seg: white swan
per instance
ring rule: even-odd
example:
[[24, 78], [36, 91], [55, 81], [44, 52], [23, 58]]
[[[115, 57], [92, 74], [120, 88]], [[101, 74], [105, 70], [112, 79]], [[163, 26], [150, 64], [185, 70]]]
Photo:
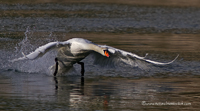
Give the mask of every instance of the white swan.
[[109, 46], [103, 45], [99, 45], [95, 44], [88, 40], [80, 38], [72, 38], [72, 39], [62, 42], [51, 42], [38, 48], [33, 52], [27, 55], [22, 54], [25, 56], [16, 59], [10, 60], [13, 62], [29, 59], [32, 60], [42, 56], [48, 51], [53, 49], [57, 49], [58, 51], [57, 56], [55, 59], [56, 63], [55, 65], [50, 67], [51, 73], [53, 73], [55, 77], [57, 73], [60, 74], [64, 73], [73, 67], [74, 64], [76, 63], [80, 64], [82, 68], [81, 69], [82, 76], [84, 76], [84, 63], [80, 61], [92, 53], [95, 57], [95, 61], [101, 64], [108, 65], [112, 63], [113, 64], [120, 62], [120, 61], [131, 65], [133, 61], [138, 60], [146, 62], [157, 65], [165, 65], [173, 63], [178, 57], [178, 56], [173, 60], [171, 62], [163, 63], [145, 59], [146, 55], [145, 57], [141, 57], [135, 54], [118, 49]]

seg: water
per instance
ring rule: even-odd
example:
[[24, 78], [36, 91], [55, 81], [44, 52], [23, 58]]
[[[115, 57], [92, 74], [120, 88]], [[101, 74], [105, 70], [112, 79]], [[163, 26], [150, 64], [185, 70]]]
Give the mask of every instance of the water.
[[[0, 4], [0, 61], [0, 110], [53, 110], [57, 111], [64, 110], [169, 110], [199, 110], [199, 77], [200, 72], [199, 53], [199, 32], [200, 28], [199, 21], [199, 13], [200, 9], [197, 7], [189, 7], [143, 6], [139, 6], [131, 4], [89, 3], [58, 3], [14, 4], [6, 3], [8, 4]], [[65, 76], [57, 77], [53, 77], [48, 74], [48, 67], [54, 64], [54, 59], [56, 54], [53, 50], [45, 55], [45, 56], [33, 61], [22, 61], [14, 63], [7, 62], [10, 60], [22, 56], [22, 52], [26, 55], [38, 47], [52, 41], [64, 41], [74, 37], [79, 37], [88, 39], [98, 44], [104, 44], [143, 56], [148, 53], [147, 59], [163, 62], [167, 62], [173, 59], [179, 54], [179, 58], [173, 64], [160, 67], [142, 63], [140, 67], [136, 67], [120, 64], [115, 67], [101, 67], [93, 64], [92, 58], [88, 57], [84, 60], [86, 71], [84, 79], [80, 77], [80, 66], [76, 64], [75, 69]]]

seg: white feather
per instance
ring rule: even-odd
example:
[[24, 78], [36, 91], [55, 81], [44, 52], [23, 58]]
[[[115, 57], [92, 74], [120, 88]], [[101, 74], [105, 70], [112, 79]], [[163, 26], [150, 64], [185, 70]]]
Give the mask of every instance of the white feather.
[[[63, 62], [67, 61], [68, 64], [74, 64], [85, 58], [88, 54], [94, 52], [95, 59], [95, 63], [100, 64], [106, 65], [115, 64], [121, 62], [122, 62], [132, 65], [130, 64], [135, 64], [134, 61], [137, 60], [146, 62], [157, 65], [165, 65], [173, 63], [178, 57], [179, 55], [173, 60], [169, 62], [164, 63], [162, 62], [153, 61], [145, 58], [148, 54], [145, 55], [145, 57], [142, 57], [132, 53], [108, 46], [104, 45], [99, 45], [92, 43], [92, 42], [85, 39], [78, 38], [74, 38], [67, 41], [61, 42], [51, 42], [38, 48], [33, 52], [29, 53], [31, 54], [26, 55], [22, 53], [25, 56], [15, 59], [11, 60], [11, 62], [15, 62], [17, 61], [29, 59], [32, 60], [42, 56], [47, 52], [50, 50], [55, 49], [59, 49], [62, 47], [69, 47], [62, 51], [68, 52], [63, 54], [66, 56], [62, 56], [60, 60], [66, 60]], [[108, 50], [110, 57], [108, 58], [104, 55], [103, 50]]]
[[143, 57], [137, 55], [130, 52], [124, 51], [119, 49], [104, 45], [98, 45], [101, 47], [107, 48], [110, 54], [110, 58], [107, 58], [98, 54], [97, 53], [93, 54], [95, 59], [94, 63], [96, 64], [100, 64], [102, 66], [106, 66], [119, 64], [119, 62], [123, 62], [130, 65], [134, 66], [137, 65], [136, 63], [136, 59], [138, 63], [138, 60], [141, 61], [149, 63], [156, 65], [165, 65], [173, 63], [178, 57], [180, 55], [176, 55], [178, 56], [173, 60], [169, 62], [164, 63], [162, 62], [153, 61], [148, 59], [144, 59], [147, 57], [148, 53]]
[[17, 61], [29, 59], [32, 60], [42, 56], [47, 52], [50, 50], [60, 47], [65, 46], [63, 45], [67, 45], [70, 43], [66, 41], [67, 42], [51, 42], [38, 48], [33, 52], [29, 53], [31, 54], [25, 55], [23, 52], [21, 53], [25, 56], [15, 59], [11, 60], [11, 62], [16, 62]]

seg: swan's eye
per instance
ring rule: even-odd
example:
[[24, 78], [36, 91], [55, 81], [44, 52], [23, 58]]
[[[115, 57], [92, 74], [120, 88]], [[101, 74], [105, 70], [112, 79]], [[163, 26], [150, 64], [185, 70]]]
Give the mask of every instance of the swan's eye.
[[104, 50], [104, 53], [106, 57], [109, 57], [109, 54], [107, 50]]

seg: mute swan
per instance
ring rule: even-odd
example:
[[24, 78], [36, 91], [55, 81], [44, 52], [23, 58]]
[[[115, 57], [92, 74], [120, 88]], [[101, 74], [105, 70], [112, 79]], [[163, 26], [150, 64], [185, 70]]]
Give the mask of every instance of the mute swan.
[[55, 65], [50, 67], [51, 74], [52, 73], [55, 77], [57, 74], [61, 74], [68, 71], [71, 67], [72, 68], [75, 63], [77, 63], [81, 65], [81, 73], [83, 77], [84, 75], [84, 63], [80, 61], [89, 55], [89, 54], [94, 53], [95, 57], [95, 61], [101, 62], [105, 65], [112, 63], [123, 62], [127, 63], [128, 64], [134, 64], [129, 62], [131, 61], [129, 60], [138, 60], [146, 62], [157, 65], [165, 65], [173, 63], [178, 57], [178, 56], [173, 60], [170, 62], [165, 63], [153, 61], [151, 60], [145, 59], [146, 55], [145, 57], [141, 57], [135, 54], [121, 50], [119, 49], [104, 45], [98, 45], [88, 40], [80, 38], [73, 38], [63, 42], [51, 42], [38, 48], [33, 52], [29, 53], [31, 54], [26, 55], [22, 53], [25, 56], [15, 59], [11, 60], [11, 62], [14, 62], [27, 59], [32, 60], [42, 56], [47, 52], [50, 50], [54, 49], [58, 50], [57, 56], [55, 59], [56, 64]]

